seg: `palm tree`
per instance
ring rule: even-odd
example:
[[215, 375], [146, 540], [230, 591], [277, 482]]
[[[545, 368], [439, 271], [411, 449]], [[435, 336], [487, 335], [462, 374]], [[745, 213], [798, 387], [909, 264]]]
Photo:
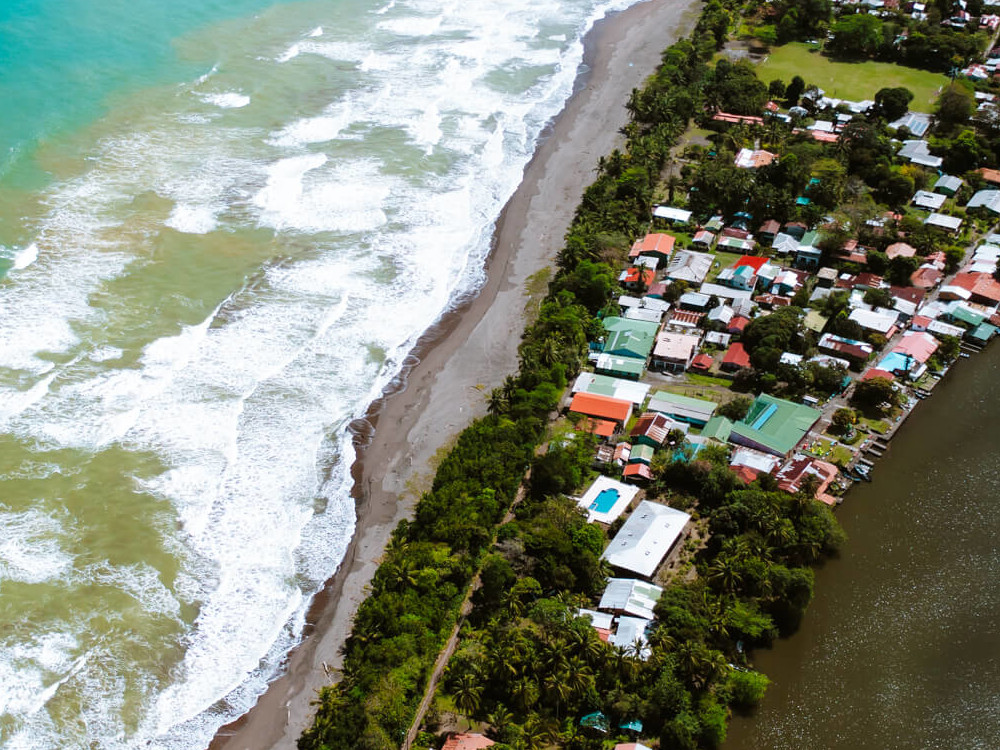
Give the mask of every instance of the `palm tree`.
[[501, 388], [493, 388], [488, 399], [488, 412], [491, 416], [498, 417], [506, 411], [509, 403]]
[[547, 693], [553, 698], [556, 709], [556, 717], [560, 716], [562, 706], [572, 693], [567, 680], [568, 672], [551, 672], [544, 678], [544, 686]]
[[468, 720], [470, 730], [472, 725], [472, 715], [479, 708], [482, 688], [471, 673], [464, 673], [458, 678], [452, 690], [452, 695], [456, 706]]
[[533, 706], [538, 697], [538, 690], [534, 680], [527, 676], [521, 676], [511, 685], [511, 693], [515, 700], [516, 704], [523, 712], [527, 713], [530, 707]]

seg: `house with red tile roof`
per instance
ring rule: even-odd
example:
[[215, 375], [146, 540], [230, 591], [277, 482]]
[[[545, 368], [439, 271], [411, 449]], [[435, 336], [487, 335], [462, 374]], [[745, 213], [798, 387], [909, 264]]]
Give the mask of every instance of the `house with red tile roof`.
[[634, 266], [625, 271], [620, 278], [620, 281], [626, 289], [633, 290], [642, 287], [647, 289], [655, 282], [655, 270], [641, 266]]
[[917, 249], [904, 242], [897, 242], [887, 246], [885, 253], [890, 260], [899, 257], [911, 258], [915, 256], [917, 252]]
[[643, 482], [652, 480], [652, 473], [648, 465], [641, 463], [628, 463], [623, 470], [623, 477], [626, 481], [637, 482]]
[[932, 266], [927, 265], [923, 265], [911, 274], [910, 281], [913, 286], [927, 290], [932, 289], [938, 285], [944, 277], [943, 272]]
[[743, 316], [734, 316], [730, 321], [727, 328], [727, 332], [734, 335], [742, 332], [749, 323], [749, 319]]
[[862, 381], [870, 380], [876, 378], [882, 378], [891, 381], [895, 381], [895, 374], [891, 372], [874, 367], [872, 367], [865, 372], [861, 378]]
[[713, 357], [708, 354], [703, 353], [695, 356], [689, 367], [690, 370], [695, 370], [701, 372], [708, 372], [714, 363]]
[[721, 369], [726, 371], [733, 372], [750, 367], [750, 358], [742, 343], [736, 342], [731, 344], [724, 357], [721, 364]]

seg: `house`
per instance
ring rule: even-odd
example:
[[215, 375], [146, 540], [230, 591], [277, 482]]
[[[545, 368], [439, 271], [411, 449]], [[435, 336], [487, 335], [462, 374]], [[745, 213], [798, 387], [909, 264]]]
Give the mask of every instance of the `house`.
[[912, 199], [912, 203], [918, 208], [935, 211], [939, 210], [945, 203], [947, 196], [940, 193], [917, 190]]
[[645, 370], [645, 360], [603, 353], [597, 356], [595, 360], [595, 371], [600, 374], [612, 377], [638, 380], [643, 374]]
[[727, 332], [734, 335], [740, 334], [749, 323], [749, 319], [746, 317], [737, 315], [732, 318], [729, 323], [727, 328]]
[[790, 234], [778, 233], [772, 242], [772, 248], [776, 255], [782, 256], [795, 254], [799, 246], [799, 240]]
[[636, 241], [632, 246], [629, 257], [633, 262], [638, 258], [643, 256], [655, 258], [661, 265], [665, 265], [672, 255], [676, 239], [671, 235], [663, 233], [649, 233], [641, 240]]
[[872, 310], [867, 310], [859, 308], [851, 311], [848, 319], [857, 323], [866, 330], [881, 334], [887, 339], [892, 337], [897, 330], [898, 314], [892, 311]]
[[675, 420], [688, 423], [697, 426], [705, 425], [711, 418], [718, 406], [716, 402], [681, 395], [664, 391], [659, 391], [653, 394], [647, 407], [649, 411], [659, 412]]
[[704, 373], [709, 372], [714, 363], [714, 360], [712, 356], [708, 354], [698, 354], [693, 359], [688, 369], [694, 371]]
[[824, 267], [819, 269], [816, 275], [818, 287], [828, 289], [833, 287], [838, 277], [837, 270], [831, 267]]
[[704, 426], [701, 433], [702, 438], [715, 440], [722, 443], [727, 443], [730, 435], [733, 424], [728, 418], [721, 416], [713, 416]]
[[734, 342], [726, 352], [720, 366], [722, 370], [729, 372], [735, 372], [750, 367], [750, 358], [742, 343], [738, 342]]
[[818, 232], [812, 231], [803, 236], [796, 251], [795, 264], [796, 268], [809, 269], [815, 269], [819, 267], [822, 254], [822, 250], [814, 245], [819, 239]]
[[583, 392], [606, 396], [620, 400], [629, 401], [637, 406], [643, 403], [648, 395], [650, 385], [583, 371], [575, 380], [572, 389], [572, 393]]
[[898, 257], [910, 258], [915, 256], [917, 252], [917, 249], [903, 242], [897, 242], [888, 246], [885, 252], [888, 258], [891, 260]]
[[770, 219], [761, 224], [756, 233], [756, 236], [761, 243], [771, 244], [780, 231], [781, 227], [780, 223], [774, 219]]
[[994, 214], [1000, 214], [1000, 190], [994, 189], [984, 189], [976, 192], [967, 204], [967, 209], [985, 208]]
[[943, 162], [942, 157], [934, 156], [930, 153], [929, 146], [926, 140], [905, 140], [902, 147], [898, 153], [898, 157], [919, 165], [936, 169], [940, 167]]
[[655, 280], [655, 271], [643, 265], [636, 265], [622, 272], [619, 278], [619, 283], [626, 289], [632, 291], [648, 289]]
[[847, 359], [851, 364], [853, 369], [860, 370], [874, 352], [873, 347], [867, 343], [834, 335], [827, 333], [822, 336], [817, 345], [819, 350]]
[[754, 248], [756, 243], [752, 239], [729, 236], [722, 236], [717, 243], [717, 248], [725, 251], [746, 253], [751, 252]]
[[811, 407], [774, 397], [767, 394], [760, 394], [755, 400], [745, 418], [733, 425], [729, 439], [731, 443], [786, 457], [795, 448], [821, 416], [822, 412]]
[[644, 500], [635, 509], [612, 540], [601, 556], [617, 569], [631, 572], [646, 578], [651, 577], [665, 557], [681, 537], [690, 519], [688, 514], [665, 505]]
[[748, 169], [756, 169], [771, 164], [777, 157], [777, 155], [766, 150], [742, 148], [737, 154], [734, 162], [736, 167]]
[[986, 167], [976, 170], [983, 178], [986, 183], [1000, 187], [1000, 170], [987, 168]]
[[686, 292], [679, 297], [677, 305], [683, 310], [703, 312], [708, 309], [711, 299], [709, 295], [698, 292]]
[[937, 227], [951, 233], [956, 233], [960, 231], [963, 220], [959, 217], [954, 217], [939, 213], [931, 213], [923, 222], [925, 225]]
[[771, 293], [778, 296], [792, 296], [796, 290], [803, 285], [798, 274], [790, 270], [785, 270], [778, 274], [771, 286]]
[[603, 353], [635, 358], [645, 361], [652, 349], [659, 326], [657, 323], [611, 316], [604, 319], [603, 323], [606, 333], [605, 340], [602, 349]]
[[750, 265], [738, 265], [721, 270], [716, 279], [716, 283], [733, 288], [752, 292], [756, 285], [757, 281], [757, 276], [756, 269]]
[[442, 746], [441, 750], [480, 750], [495, 745], [494, 741], [481, 734], [475, 733], [458, 733], [456, 734], [451, 734]]
[[700, 335], [676, 333], [668, 331], [662, 331], [657, 335], [650, 364], [651, 369], [679, 374], [688, 368], [700, 343]]
[[982, 273], [960, 273], [955, 275], [950, 285], [964, 289], [969, 292], [968, 302], [986, 305], [991, 307], [1000, 304], [1000, 283], [990, 275]]
[[652, 480], [653, 476], [650, 468], [647, 463], [637, 462], [631, 462], [631, 455], [630, 462], [623, 468], [622, 477], [626, 480], [638, 483], [646, 483]]
[[801, 241], [808, 229], [807, 225], [801, 222], [793, 221], [789, 221], [783, 227], [783, 233], [792, 236], [797, 240]]
[[852, 239], [845, 242], [843, 246], [831, 256], [837, 260], [863, 265], [867, 264], [867, 249], [858, 245], [858, 240]]
[[930, 265], [922, 265], [911, 275], [910, 281], [913, 286], [927, 290], [932, 289], [940, 283], [944, 276], [943, 272]]
[[707, 312], [706, 319], [713, 323], [721, 324], [724, 327], [728, 325], [734, 314], [733, 309], [727, 305], [720, 305]]
[[713, 256], [709, 254], [687, 250], [678, 250], [666, 270], [666, 278], [675, 281], [684, 281], [695, 284], [699, 284], [704, 281], [710, 270], [713, 262]]
[[569, 406], [569, 411], [584, 416], [615, 423], [619, 428], [624, 426], [632, 415], [632, 402], [599, 395], [580, 392], [574, 395]]
[[836, 505], [838, 500], [826, 492], [829, 486], [837, 477], [839, 473], [838, 467], [833, 464], [806, 456], [802, 454], [797, 454], [778, 471], [776, 478], [779, 488], [791, 494], [795, 494], [802, 490], [806, 478], [810, 476], [815, 477], [818, 482], [815, 498], [829, 505]]
[[672, 223], [683, 224], [689, 223], [692, 215], [691, 211], [660, 205], [653, 208], [653, 214], [654, 218], [661, 219]]
[[767, 453], [745, 447], [739, 447], [734, 451], [730, 461], [730, 467], [745, 467], [753, 470], [753, 479], [760, 473], [773, 474], [780, 466], [783, 459], [771, 453]]
[[715, 283], [705, 282], [699, 288], [699, 292], [704, 295], [713, 296], [726, 301], [734, 305], [738, 302], [743, 301], [750, 301], [752, 295], [751, 291], [725, 286]]
[[712, 246], [715, 241], [715, 236], [712, 232], [705, 230], [699, 230], [694, 236], [691, 244], [698, 246], [701, 248], [708, 249]]
[[676, 422], [660, 412], [645, 412], [636, 422], [629, 434], [633, 446], [640, 445], [655, 448], [660, 447], [665, 443], [670, 432], [677, 429], [686, 434], [688, 428], [687, 424]]
[[663, 588], [642, 580], [621, 578], [610, 578], [598, 605], [598, 610], [616, 615], [623, 615], [653, 619], [655, 606], [663, 594]]
[[952, 198], [964, 184], [961, 178], [945, 174], [942, 174], [933, 186], [933, 191]]

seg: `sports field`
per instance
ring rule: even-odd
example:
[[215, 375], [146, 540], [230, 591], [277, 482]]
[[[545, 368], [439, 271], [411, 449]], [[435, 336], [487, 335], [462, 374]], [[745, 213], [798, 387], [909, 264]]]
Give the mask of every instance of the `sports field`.
[[914, 93], [914, 99], [910, 105], [910, 110], [931, 113], [939, 88], [949, 82], [947, 76], [893, 64], [870, 61], [860, 62], [836, 62], [820, 53], [817, 46], [804, 43], [790, 43], [773, 49], [771, 53], [758, 67], [758, 77], [766, 83], [779, 77], [787, 85], [795, 75], [801, 76], [808, 85], [815, 85], [824, 90], [827, 96], [857, 101], [874, 99], [875, 92], [882, 88], [902, 86]]

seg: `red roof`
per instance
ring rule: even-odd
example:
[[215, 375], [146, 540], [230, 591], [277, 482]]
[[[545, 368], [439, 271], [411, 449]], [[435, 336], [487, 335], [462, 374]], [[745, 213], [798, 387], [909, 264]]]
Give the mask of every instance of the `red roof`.
[[736, 342], [730, 346], [725, 355], [722, 362], [722, 367], [742, 368], [750, 367], [750, 358], [742, 343]]
[[478, 733], [465, 733], [461, 734], [453, 734], [447, 739], [441, 750], [481, 750], [496, 744], [492, 740]]
[[915, 248], [908, 244], [903, 242], [897, 242], [888, 246], [885, 252], [888, 258], [891, 259], [898, 257], [904, 257], [909, 258], [915, 256], [917, 252]]
[[757, 477], [759, 473], [757, 470], [745, 465], [741, 464], [731, 468], [732, 472], [738, 477], [748, 484], [754, 481]]
[[955, 275], [951, 284], [968, 290], [972, 295], [994, 303], [1000, 302], [1000, 283], [989, 274], [979, 273], [960, 273]]
[[652, 480], [652, 474], [649, 466], [641, 463], [632, 463], [626, 465], [623, 471], [623, 477], [628, 478], [647, 480]]
[[764, 222], [758, 229], [758, 233], [767, 234], [776, 234], [780, 231], [781, 227], [780, 223], [776, 220], [772, 219]]
[[688, 367], [691, 369], [706, 371], [710, 369], [714, 361], [710, 355], [706, 354], [697, 354], [692, 361], [691, 365]]
[[736, 263], [733, 267], [748, 266], [753, 268], [755, 272], [759, 272], [763, 265], [767, 263], [767, 257], [743, 255]]
[[932, 267], [921, 266], [910, 277], [911, 284], [916, 287], [924, 289], [932, 289], [940, 282], [944, 275], [941, 271]]
[[692, 325], [697, 325], [701, 318], [704, 317], [705, 313], [699, 312], [680, 310], [675, 310], [671, 318], [671, 322], [684, 323]]
[[723, 122], [734, 123], [747, 122], [759, 124], [763, 124], [763, 118], [756, 116], [749, 116], [726, 113], [727, 112], [718, 112], [713, 116], [713, 120]]
[[986, 168], [982, 168], [977, 170], [983, 177], [986, 182], [994, 184], [1000, 185], [1000, 170]]
[[633, 245], [629, 257], [634, 258], [643, 254], [654, 254], [668, 257], [673, 251], [675, 240], [673, 236], [663, 233], [649, 233], [641, 240], [636, 241]]
[[610, 420], [620, 423], [626, 422], [630, 418], [632, 406], [631, 402], [601, 395], [582, 392], [578, 392], [573, 397], [570, 407], [570, 411], [592, 417]]
[[927, 316], [917, 315], [912, 319], [911, 324], [913, 328], [921, 328], [926, 329], [933, 319]]
[[861, 379], [862, 380], [869, 380], [875, 378], [884, 378], [888, 380], [893, 381], [895, 378], [894, 374], [887, 371], [876, 368], [871, 368], [865, 372]]
[[727, 332], [734, 333], [742, 332], [745, 327], [750, 322], [749, 319], [743, 316], [734, 316], [728, 325]]
[[624, 280], [627, 283], [637, 283], [640, 277], [640, 270], [642, 273], [643, 282], [647, 287], [655, 281], [655, 272], [651, 269], [644, 267], [633, 267], [628, 270]]
[[883, 282], [883, 278], [875, 274], [868, 272], [863, 272], [856, 275], [854, 282], [855, 286], [863, 286], [875, 289], [880, 288]]
[[753, 298], [755, 302], [764, 305], [768, 305], [774, 307], [787, 306], [791, 304], [791, 298], [774, 294], [766, 293]]
[[926, 290], [915, 286], [904, 287], [898, 286], [890, 286], [889, 292], [893, 297], [905, 300], [917, 305], [922, 302], [926, 295]]

